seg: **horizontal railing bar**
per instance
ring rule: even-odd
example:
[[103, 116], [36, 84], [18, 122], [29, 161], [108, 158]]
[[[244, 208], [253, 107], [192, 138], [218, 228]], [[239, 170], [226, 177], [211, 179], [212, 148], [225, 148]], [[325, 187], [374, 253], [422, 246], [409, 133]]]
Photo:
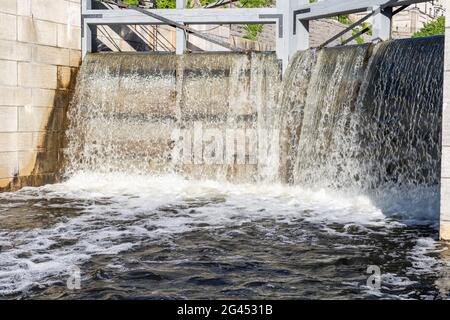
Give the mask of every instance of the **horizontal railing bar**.
[[[244, 9], [238, 8], [236, 9], [142, 9], [148, 12], [152, 13], [170, 20], [188, 24], [273, 24], [279, 21], [275, 16], [277, 12], [276, 8], [258, 8]], [[84, 10], [83, 15], [89, 24], [162, 24], [161, 21], [145, 14], [132, 9], [112, 10]], [[91, 20], [90, 15], [100, 15], [104, 18]]]

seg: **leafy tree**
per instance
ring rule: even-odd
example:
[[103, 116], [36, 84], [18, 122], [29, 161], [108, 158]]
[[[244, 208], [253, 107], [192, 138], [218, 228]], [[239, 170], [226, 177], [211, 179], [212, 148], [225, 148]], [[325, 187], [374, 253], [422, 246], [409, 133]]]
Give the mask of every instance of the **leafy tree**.
[[418, 31], [418, 32], [414, 33], [413, 37], [422, 37], [436, 35], [445, 34], [445, 16], [441, 16], [436, 19], [424, 25], [423, 28]]

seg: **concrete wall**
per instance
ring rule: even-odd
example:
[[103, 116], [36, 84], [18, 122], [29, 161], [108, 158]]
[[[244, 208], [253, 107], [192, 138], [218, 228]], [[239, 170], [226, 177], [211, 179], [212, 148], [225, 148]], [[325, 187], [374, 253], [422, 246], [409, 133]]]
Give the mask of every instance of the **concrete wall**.
[[446, 21], [446, 43], [445, 54], [444, 96], [443, 119], [442, 151], [441, 198], [441, 225], [440, 229], [441, 239], [450, 240], [450, 4], [447, 0]]
[[64, 143], [63, 134], [65, 119], [65, 110], [68, 106], [75, 77], [80, 61], [80, 0], [1, 0], [0, 9], [0, 191], [16, 189], [26, 185], [37, 185], [55, 181], [57, 167], [61, 157], [61, 147]]

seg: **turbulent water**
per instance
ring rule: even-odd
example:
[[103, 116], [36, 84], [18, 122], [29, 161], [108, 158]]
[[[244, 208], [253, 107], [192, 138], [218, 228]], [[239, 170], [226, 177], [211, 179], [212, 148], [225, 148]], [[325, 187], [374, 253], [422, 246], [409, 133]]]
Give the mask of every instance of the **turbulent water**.
[[[440, 112], [442, 101], [443, 37], [438, 37], [302, 52], [294, 57], [282, 82], [279, 64], [273, 54], [197, 54], [180, 57], [168, 55], [112, 54], [90, 55], [83, 63], [69, 115], [67, 158], [63, 183], [0, 194], [0, 296], [4, 298], [177, 298], [432, 299], [448, 299], [450, 295], [450, 253], [448, 246], [437, 241], [440, 146]], [[72, 290], [66, 285], [79, 275], [81, 288]]]

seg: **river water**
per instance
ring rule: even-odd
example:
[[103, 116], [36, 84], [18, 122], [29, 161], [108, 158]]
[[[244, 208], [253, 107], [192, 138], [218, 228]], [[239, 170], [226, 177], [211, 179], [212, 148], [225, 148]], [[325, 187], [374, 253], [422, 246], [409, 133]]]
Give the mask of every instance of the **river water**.
[[[26, 188], [16, 193], [0, 194], [0, 294], [2, 298], [42, 298], [75, 299], [140, 298], [150, 299], [171, 298], [198, 298], [353, 299], [448, 299], [450, 279], [448, 271], [450, 259], [449, 246], [436, 241], [436, 222], [427, 215], [413, 219], [386, 216], [368, 197], [339, 194], [329, 190], [311, 190], [274, 184], [233, 184], [214, 181], [190, 181], [178, 176], [140, 176], [81, 173], [63, 183], [37, 188]], [[381, 286], [369, 281], [368, 266], [379, 266]], [[81, 279], [79, 290], [68, 290], [67, 285], [74, 273], [79, 268]]]
[[302, 52], [295, 56], [282, 81], [279, 63], [273, 54], [204, 54], [194, 55], [91, 54], [84, 60], [68, 116], [67, 145], [61, 183], [0, 194], [0, 298], [105, 299], [217, 298], [258, 299], [450, 299], [450, 247], [438, 241], [440, 150], [444, 37], [436, 37]]

